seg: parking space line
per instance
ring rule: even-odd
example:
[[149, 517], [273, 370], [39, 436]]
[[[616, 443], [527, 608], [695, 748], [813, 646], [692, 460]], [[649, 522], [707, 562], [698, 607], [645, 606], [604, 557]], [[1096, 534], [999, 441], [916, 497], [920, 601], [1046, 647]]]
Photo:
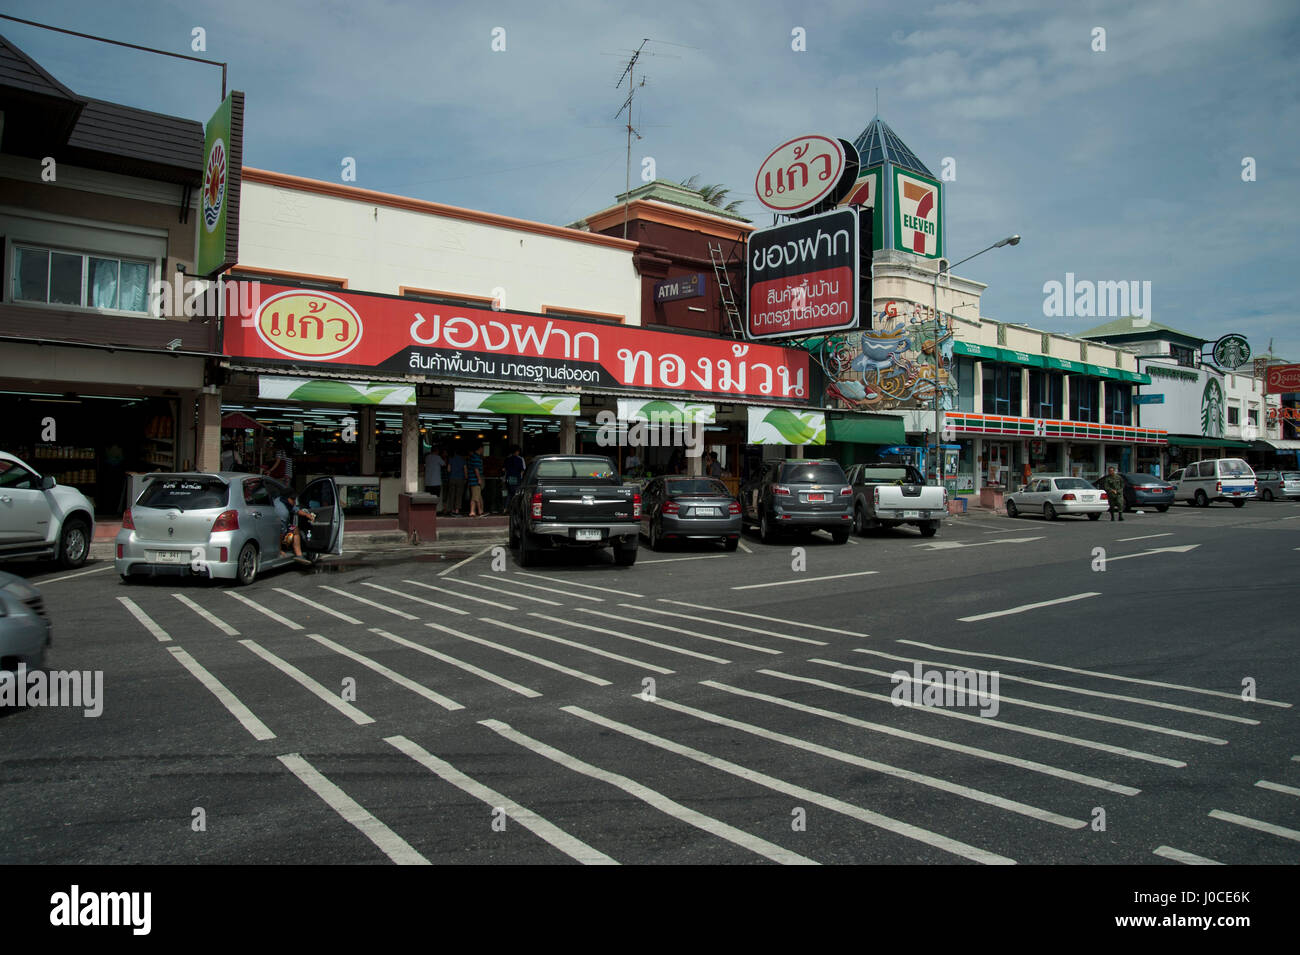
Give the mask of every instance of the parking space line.
[[869, 635], [827, 626], [804, 622], [794, 621], [762, 614], [726, 609], [695, 604], [683, 601], [666, 598], [659, 598], [660, 602], [668, 603], [716, 613], [745, 617], [806, 629], [811, 629], [856, 637], [865, 637]]
[[126, 608], [139, 623], [160, 642], [171, 642], [171, 636], [146, 613], [128, 597], [120, 596], [116, 599]]
[[[571, 592], [555, 588], [551, 588], [516, 580], [513, 582], [515, 586], [527, 587], [577, 599], [581, 599], [598, 602], [603, 602], [603, 598], [585, 594]], [[478, 576], [490, 579], [494, 579], [494, 575], [484, 574]]]
[[1154, 855], [1184, 864], [1191, 865], [1222, 865], [1224, 864], [1192, 853], [1166, 846], [1161, 846], [1152, 851]]
[[[371, 627], [369, 631], [395, 643], [442, 661], [525, 697], [534, 698], [542, 696], [540, 692], [423, 645], [379, 628]], [[457, 632], [437, 624], [425, 622], [425, 626], [459, 636]]]
[[350, 659], [397, 684], [450, 711], [464, 709], [464, 706], [401, 674], [363, 655], [318, 634], [306, 634], [308, 638]]
[[500, 588], [464, 580], [458, 578], [457, 583], [465, 586], [476, 587], [499, 593], [505, 594], [514, 598], [528, 600], [552, 606], [559, 607], [564, 605], [559, 602], [526, 594], [514, 592]]
[[574, 627], [618, 638], [640, 643], [670, 652], [682, 654], [720, 664], [728, 664], [732, 661], [722, 658], [627, 634], [605, 628], [599, 627], [551, 616], [537, 612], [533, 612], [528, 615], [570, 627]]
[[856, 572], [805, 578], [797, 577], [792, 579], [731, 587], [732, 590], [743, 590], [802, 583], [813, 582], [853, 577], [878, 574], [878, 571], [862, 571]]
[[261, 605], [242, 594], [229, 591], [225, 591], [228, 596], [241, 602], [257, 611], [295, 631], [305, 629], [301, 625]]
[[1173, 536], [1173, 532], [1166, 532], [1164, 533], [1152, 534], [1120, 539], [1117, 539], [1116, 542], [1127, 542], [1164, 537], [1165, 536]]
[[689, 808], [627, 777], [595, 766], [530, 737], [497, 720], [488, 719], [479, 723], [505, 738], [567, 769], [617, 788], [671, 817], [768, 859], [783, 864], [818, 864], [811, 859]]
[[[1110, 792], [1131, 796], [1140, 793], [1138, 789], [1096, 777], [1060, 768], [1039, 762], [912, 732], [779, 697], [731, 686], [714, 681], [701, 681], [701, 685], [751, 699], [755, 699], [886, 735], [1012, 766]], [[1072, 819], [1069, 828], [1080, 828]]]
[[[341, 596], [408, 620], [419, 620], [417, 616], [384, 605], [342, 590], [324, 585], [319, 585], [324, 589]], [[295, 629], [303, 629], [296, 625]]]
[[791, 641], [820, 646], [827, 646], [828, 642], [809, 638], [796, 636], [749, 626], [744, 624], [732, 623], [721, 620], [711, 620], [707, 618], [654, 608], [622, 603], [620, 607], [656, 614], [684, 619], [699, 623], [714, 624]]
[[[804, 683], [859, 697], [911, 708], [935, 715], [977, 723], [985, 728], [1005, 730], [1055, 741], [1175, 768], [1186, 768], [1186, 762], [1115, 745], [1041, 729], [1000, 719], [992, 720], [953, 709], [937, 707], [928, 707], [904, 700], [896, 701], [890, 695], [874, 693], [822, 680], [769, 670], [759, 670], [763, 675]], [[814, 658], [808, 662], [888, 678], [890, 674], [882, 671]]]
[[641, 599], [643, 595], [602, 586], [593, 585], [573, 580], [555, 578], [525, 571], [514, 571], [515, 576], [524, 576], [554, 583], [562, 583], [568, 586], [574, 586], [597, 590], [606, 593], [611, 593]]
[[478, 618], [483, 622], [567, 646], [664, 675], [668, 675], [676, 672], [671, 669], [648, 663], [575, 641], [490, 618]]
[[48, 579], [32, 578], [28, 581], [33, 585], [43, 586], [50, 584], [114, 569], [114, 564], [111, 563], [107, 565], [62, 576]]
[[756, 652], [779, 655], [782, 651], [742, 642], [712, 635], [686, 631], [679, 627], [673, 627], [646, 621], [640, 621], [610, 613], [587, 608], [574, 608], [575, 612], [592, 614], [625, 623], [693, 637], [697, 639], [720, 643]]
[[374, 719], [336, 694], [296, 667], [249, 639], [242, 639], [239, 643], [278, 669], [320, 699], [359, 725], [374, 723]]
[[185, 595], [178, 593], [172, 593], [173, 597], [227, 635], [232, 636], [239, 636], [239, 631], [196, 603]]
[[282, 588], [273, 588], [276, 592], [326, 613], [353, 625], [361, 625], [362, 621], [322, 604], [305, 597], [290, 590]]
[[1261, 788], [1289, 795], [1300, 797], [1300, 788], [1293, 787], [1264, 780], [1255, 782], [1255, 786]]
[[167, 647], [169, 653], [207, 689], [213, 694], [222, 705], [226, 708], [255, 739], [263, 741], [275, 738], [275, 734], [234, 694], [179, 646]]
[[[965, 649], [949, 648], [906, 639], [900, 639], [896, 642], [926, 649], [1025, 664], [1044, 668], [1124, 682], [1177, 690], [1241, 701], [1241, 694], [1199, 688], [1183, 685], [1130, 677], [1032, 660]], [[1290, 709], [1291, 703], [1272, 701], [1257, 697], [1252, 703]]]
[[739, 548], [748, 554], [753, 554], [752, 549], [741, 539], [738, 543]]
[[365, 586], [413, 601], [458, 615], [469, 615], [467, 611], [440, 603], [369, 582], [362, 582]]
[[509, 798], [476, 781], [447, 762], [435, 756], [404, 736], [385, 737], [385, 742], [467, 794], [495, 809], [503, 809], [506, 815], [569, 857], [583, 864], [618, 865], [617, 861], [602, 853]]
[[1211, 810], [1208, 815], [1213, 818], [1247, 828], [1295, 841], [1300, 841], [1300, 831], [1232, 813], [1216, 810]]
[[441, 630], [462, 639], [482, 645], [536, 664], [599, 686], [610, 686], [612, 682], [523, 651], [469, 634], [456, 631], [426, 621], [425, 626]]
[[484, 554], [489, 552], [500, 544], [491, 544], [439, 573], [439, 577], [446, 576], [460, 567], [466, 565]]
[[639, 563], [646, 564], [654, 564], [658, 563], [687, 561], [705, 559], [725, 559], [727, 554], [718, 554], [716, 555], [702, 555], [682, 557], [652, 559], [639, 561]]
[[364, 835], [394, 863], [403, 865], [414, 864], [429, 865], [429, 861], [383, 823], [370, 813], [317, 770], [306, 760], [298, 754], [288, 754], [277, 757], [293, 774], [341, 817]]
[[464, 594], [445, 588], [410, 579], [404, 579], [403, 582], [453, 596], [459, 599], [473, 601], [491, 606], [514, 611], [518, 608], [499, 601]]
[[716, 756], [607, 718], [577, 706], [570, 705], [560, 708], [565, 712], [590, 722], [744, 780], [802, 801], [818, 805], [872, 826], [981, 864], [1014, 864], [1014, 860], [942, 835], [880, 814], [827, 795], [745, 767]]
[[1099, 592], [1087, 592], [1065, 597], [1022, 605], [1004, 610], [957, 618], [961, 622], [976, 622], [994, 618], [1022, 613], [1030, 610], [1072, 602], [1101, 595]]

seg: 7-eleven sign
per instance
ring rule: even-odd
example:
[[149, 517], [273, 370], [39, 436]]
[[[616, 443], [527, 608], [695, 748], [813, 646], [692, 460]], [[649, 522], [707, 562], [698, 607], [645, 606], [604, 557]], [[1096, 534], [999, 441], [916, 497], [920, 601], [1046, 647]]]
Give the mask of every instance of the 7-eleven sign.
[[941, 191], [939, 182], [917, 174], [895, 168], [893, 180], [894, 248], [929, 258], [937, 258], [942, 255], [941, 240]]

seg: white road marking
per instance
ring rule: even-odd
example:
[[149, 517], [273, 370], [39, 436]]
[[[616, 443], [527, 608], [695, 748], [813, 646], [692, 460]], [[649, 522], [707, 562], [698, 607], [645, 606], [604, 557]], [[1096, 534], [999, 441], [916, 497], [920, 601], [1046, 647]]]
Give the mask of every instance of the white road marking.
[[[1019, 683], [1083, 695], [1154, 707], [1248, 725], [1260, 725], [1258, 720], [1160, 701], [1106, 692], [1000, 673], [1000, 680]], [[961, 669], [959, 664], [918, 659], [876, 650], [853, 648], [855, 652], [908, 663], [919, 663], [938, 668]]]
[[697, 633], [677, 627], [637, 620], [602, 611], [580, 607], [575, 608], [575, 612], [591, 614], [628, 624], [661, 630], [684, 636], [689, 636], [699, 639], [728, 645], [757, 652], [775, 655], [779, 655], [782, 651], [763, 647], [708, 634]]
[[1167, 533], [1152, 534], [1120, 539], [1117, 539], [1117, 542], [1128, 542], [1162, 537], [1167, 536], [1172, 536], [1173, 532], [1165, 532]]
[[107, 565], [58, 577], [49, 579], [31, 578], [28, 582], [34, 585], [38, 585], [42, 586], [101, 572], [114, 569], [115, 565], [111, 563]]
[[704, 555], [681, 557], [652, 559], [638, 561], [642, 564], [650, 564], [708, 559], [725, 559], [727, 554], [719, 554], [717, 555]]
[[1300, 788], [1293, 787], [1264, 780], [1256, 781], [1255, 786], [1261, 788], [1300, 797]]
[[859, 545], [861, 542], [851, 536], [846, 542], [852, 545]]
[[[1130, 677], [1032, 660], [963, 649], [949, 648], [900, 638], [897, 642], [926, 649], [1025, 664], [1066, 672], [1130, 683], [1178, 690], [1240, 701], [1242, 696], [1238, 693], [1210, 690], [1176, 684]], [[1280, 702], [1257, 698], [1253, 703], [1285, 708], [1291, 708], [1291, 703]]]
[[1222, 863], [1185, 851], [1166, 846], [1161, 846], [1152, 851], [1154, 855], [1184, 864], [1191, 865], [1222, 865]]
[[493, 544], [486, 547], [446, 569], [440, 572], [437, 576], [443, 577], [462, 566], [466, 565], [484, 554], [489, 552], [501, 544]]
[[509, 817], [566, 855], [584, 864], [618, 865], [616, 861], [503, 795], [485, 786], [458, 770], [449, 763], [431, 754], [417, 744], [403, 736], [385, 737], [385, 742], [456, 787], [494, 809], [503, 809]]
[[257, 603], [244, 595], [226, 590], [227, 595], [237, 600], [293, 630], [301, 630], [305, 627]]
[[515, 571], [514, 576], [523, 576], [555, 583], [560, 583], [570, 586], [575, 586], [641, 599], [643, 595], [602, 586], [594, 585], [567, 579], [560, 579], [524, 571]]
[[1269, 834], [1295, 841], [1300, 841], [1300, 831], [1247, 817], [1218, 810], [1212, 810], [1208, 815], [1213, 818]]
[[290, 590], [282, 588], [273, 588], [276, 592], [326, 613], [353, 625], [361, 625], [362, 621], [327, 606], [311, 600]]
[[563, 606], [560, 602], [511, 591], [505, 589], [464, 580], [458, 578], [456, 582], [464, 586], [476, 587], [487, 590], [508, 595], [514, 598], [527, 600], [557, 607]]
[[742, 540], [738, 542], [739, 548], [748, 554], [752, 554], [753, 552], [751, 548]]
[[[856, 727], [910, 741], [997, 762], [1095, 788], [1124, 795], [1136, 795], [1141, 791], [1132, 787], [1038, 762], [908, 731], [771, 695], [743, 689], [712, 681], [701, 681], [701, 685], [829, 719]], [[1069, 828], [1080, 828], [1071, 819]], [[765, 674], [772, 671], [758, 671]]]
[[869, 635], [832, 627], [799, 621], [793, 621], [762, 614], [713, 607], [660, 597], [658, 601], [697, 609], [706, 610], [712, 613], [718, 613], [744, 617], [806, 629], [811, 629], [857, 637], [865, 637]]
[[915, 546], [926, 547], [932, 550], [942, 550], [977, 547], [1011, 543], [1026, 543], [1046, 539], [1040, 535], [1035, 537], [1015, 538], [1004, 538], [992, 541], [979, 541], [967, 543], [956, 541], [928, 541]]
[[491, 618], [479, 618], [482, 622], [536, 637], [567, 646], [664, 675], [673, 674], [673, 670], [617, 654], [603, 649], [567, 639]]
[[[1175, 768], [1186, 768], [1186, 762], [1123, 747], [1009, 722], [1002, 719], [992, 720], [954, 709], [922, 706], [908, 701], [898, 701], [901, 705], [935, 715], [974, 722], [985, 728], [999, 729], [1056, 741]], [[891, 695], [874, 693], [826, 681], [768, 670], [759, 670], [762, 674], [788, 680], [806, 683], [839, 692], [896, 705]], [[842, 669], [888, 677], [887, 672], [814, 658], [810, 662]]]
[[[380, 628], [368, 628], [372, 632], [400, 645], [404, 646], [454, 666], [518, 694], [530, 698], [540, 697], [542, 693], [435, 650], [431, 648], [391, 633]], [[426, 626], [456, 635], [456, 632], [436, 624], [426, 622]]]
[[[345, 591], [332, 587], [321, 585], [322, 588], [341, 596], [409, 620], [419, 620], [417, 616], [398, 610]], [[295, 628], [302, 629], [300, 626]]]
[[465, 633], [456, 632], [432, 623], [425, 623], [426, 626], [444, 631], [465, 640], [495, 649], [506, 654], [530, 661], [536, 664], [574, 677], [599, 686], [610, 686], [612, 682], [520, 650]]
[[1186, 553], [1200, 546], [1199, 544], [1191, 544], [1189, 545], [1175, 546], [1150, 549], [1146, 551], [1130, 554], [1126, 554], [1118, 556], [1108, 556], [1106, 559], [1108, 563], [1120, 560], [1166, 553]]
[[783, 864], [819, 864], [808, 858], [682, 805], [628, 777], [599, 768], [519, 732], [503, 722], [489, 719], [479, 723], [513, 742], [572, 771], [615, 787], [644, 802], [656, 810], [773, 861]]
[[307, 637], [375, 672], [395, 683], [440, 706], [449, 711], [464, 709], [464, 706], [385, 666], [363, 655], [318, 634], [306, 634]]
[[1005, 610], [986, 613], [958, 618], [960, 622], [974, 622], [1026, 612], [1030, 610], [1072, 602], [1102, 595], [1098, 592], [1084, 592], [1076, 595], [1022, 605]]
[[118, 600], [146, 630], [154, 636], [161, 642], [169, 642], [171, 639], [170, 635], [129, 598], [118, 596]]
[[856, 572], [814, 577], [798, 577], [786, 580], [747, 585], [733, 586], [729, 589], [736, 590], [744, 590], [821, 581], [878, 574], [878, 571], [862, 571]]
[[339, 694], [331, 691], [296, 667], [249, 639], [238, 641], [251, 651], [275, 667], [332, 707], [359, 725], [374, 723], [374, 719], [348, 702], [343, 700]]
[[469, 615], [467, 611], [440, 603], [369, 582], [364, 582], [365, 586], [378, 590], [451, 613], [459, 615]]
[[517, 610], [514, 606], [497, 601], [460, 593], [446, 588], [433, 585], [410, 579], [404, 579], [403, 582], [449, 595], [461, 600], [468, 600], [507, 610]]
[[[604, 598], [548, 587], [516, 580], [512, 582], [515, 586], [526, 587], [573, 598], [587, 600], [597, 602], [603, 602]], [[490, 579], [500, 579], [496, 575], [488, 574], [481, 574], [478, 576]]]
[[226, 687], [179, 646], [166, 648], [204, 687], [208, 689], [227, 710], [259, 741], [263, 741], [275, 738], [275, 734], [241, 701]]
[[577, 706], [570, 705], [560, 708], [565, 712], [643, 742], [744, 780], [805, 802], [818, 805], [870, 825], [981, 864], [1014, 864], [1014, 860], [961, 842], [916, 826], [902, 822], [824, 794], [799, 786], [622, 723], [611, 720]]
[[239, 636], [239, 631], [222, 620], [181, 593], [172, 593], [173, 597], [227, 635], [232, 636]]
[[802, 643], [820, 646], [827, 646], [828, 642], [791, 635], [721, 620], [712, 620], [707, 618], [642, 606], [623, 603], [622, 607], [635, 610], [690, 620], [698, 623], [713, 624]]
[[401, 865], [429, 865], [429, 861], [399, 836], [360, 805], [298, 754], [288, 754], [277, 757], [291, 772], [340, 816], [364, 835], [378, 848], [395, 863]]
[[610, 629], [594, 626], [560, 618], [537, 612], [533, 612], [528, 615], [566, 626], [579, 628], [602, 634], [643, 644], [670, 652], [677, 653], [721, 664], [728, 664], [732, 662], [726, 659], [623, 633]]

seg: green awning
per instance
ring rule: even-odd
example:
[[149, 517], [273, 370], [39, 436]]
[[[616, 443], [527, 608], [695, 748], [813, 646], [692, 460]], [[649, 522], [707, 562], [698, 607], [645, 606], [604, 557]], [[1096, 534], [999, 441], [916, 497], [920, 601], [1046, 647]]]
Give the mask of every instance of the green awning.
[[843, 417], [829, 417], [827, 423], [828, 439], [832, 441], [882, 445], [906, 445], [906, 436], [902, 417], [888, 416], [871, 417], [854, 415]]
[[982, 360], [1000, 361], [1030, 367], [1046, 368], [1073, 374], [1083, 374], [1105, 379], [1119, 380], [1143, 384], [1151, 384], [1148, 375], [1076, 361], [1022, 352], [1007, 348], [957, 341], [953, 343], [953, 353]]
[[1190, 436], [1168, 435], [1168, 443], [1173, 446], [1192, 447], [1209, 447], [1218, 448], [1249, 449], [1253, 446], [1249, 443], [1233, 439]]
[[1068, 373], [1075, 374], [1081, 374], [1084, 370], [1084, 364], [1078, 361], [1061, 359], [1050, 356], [1046, 356], [1046, 365], [1049, 369], [1058, 370]]

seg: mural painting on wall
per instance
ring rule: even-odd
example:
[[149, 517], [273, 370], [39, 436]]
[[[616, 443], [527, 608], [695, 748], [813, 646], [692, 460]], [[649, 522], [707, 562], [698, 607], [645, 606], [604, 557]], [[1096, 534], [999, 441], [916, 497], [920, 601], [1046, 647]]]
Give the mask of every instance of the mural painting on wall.
[[913, 302], [892, 300], [875, 304], [871, 329], [857, 329], [804, 342], [826, 372], [826, 405], [865, 410], [889, 410], [933, 407], [936, 383], [935, 348], [939, 354], [937, 373], [940, 408], [955, 409], [957, 383], [953, 375], [953, 337], [952, 316], [941, 313], [936, 327], [932, 307]]

